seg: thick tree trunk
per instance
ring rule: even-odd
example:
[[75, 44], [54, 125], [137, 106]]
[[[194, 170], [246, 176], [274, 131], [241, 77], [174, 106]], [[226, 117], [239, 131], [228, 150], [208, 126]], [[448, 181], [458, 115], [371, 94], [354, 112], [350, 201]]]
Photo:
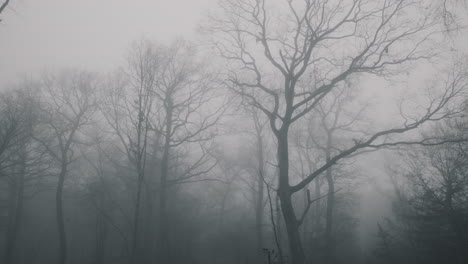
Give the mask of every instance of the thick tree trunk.
[[58, 225], [59, 249], [59, 259], [58, 264], [66, 264], [67, 260], [67, 245], [65, 225], [64, 221], [63, 206], [63, 191], [66, 174], [67, 168], [67, 161], [63, 159], [61, 169], [59, 176], [56, 193], [56, 220]]
[[289, 184], [289, 167], [288, 144], [287, 132], [280, 130], [277, 136], [278, 146], [277, 152], [278, 156], [279, 178], [279, 187], [278, 192], [281, 203], [281, 207], [288, 237], [291, 264], [305, 264], [305, 255], [303, 250], [299, 232], [299, 222], [296, 217], [292, 202], [292, 193]]

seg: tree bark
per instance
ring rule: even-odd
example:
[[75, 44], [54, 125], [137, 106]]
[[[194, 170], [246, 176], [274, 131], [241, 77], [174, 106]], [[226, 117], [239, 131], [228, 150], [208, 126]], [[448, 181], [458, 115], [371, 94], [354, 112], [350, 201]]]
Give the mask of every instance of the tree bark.
[[292, 192], [289, 183], [289, 164], [288, 145], [287, 130], [280, 130], [277, 136], [278, 147], [277, 152], [278, 156], [279, 178], [279, 187], [278, 192], [281, 203], [281, 207], [288, 237], [291, 264], [305, 264], [305, 255], [303, 250], [299, 232], [299, 228], [300, 224], [296, 217], [292, 202]]

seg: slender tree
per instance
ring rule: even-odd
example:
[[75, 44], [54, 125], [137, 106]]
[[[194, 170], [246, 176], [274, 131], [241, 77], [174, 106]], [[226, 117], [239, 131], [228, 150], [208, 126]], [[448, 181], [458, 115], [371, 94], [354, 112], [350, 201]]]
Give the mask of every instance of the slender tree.
[[[33, 148], [31, 141], [31, 136], [34, 132], [35, 122], [36, 103], [32, 96], [32, 93], [25, 87], [21, 86], [16, 90], [10, 91], [0, 96], [0, 100], [4, 108], [0, 114], [4, 119], [1, 121], [4, 126], [2, 147], [4, 154], [4, 159], [0, 158], [0, 162], [3, 161], [3, 166], [0, 164], [0, 175], [4, 175], [9, 186], [9, 205], [8, 222], [5, 245], [5, 263], [9, 264], [13, 262], [13, 255], [20, 228], [22, 218], [25, 192], [25, 185], [28, 179], [27, 178], [33, 171], [35, 159], [38, 154]], [[24, 86], [28, 85], [25, 81]]]
[[[159, 244], [160, 261], [171, 264], [171, 253], [169, 235], [170, 225], [168, 211], [168, 190], [171, 185], [189, 182], [211, 170], [216, 164], [207, 150], [204, 143], [213, 139], [215, 130], [214, 129], [225, 108], [217, 106], [217, 94], [214, 89], [213, 76], [207, 71], [207, 67], [199, 62], [194, 47], [183, 41], [176, 41], [169, 47], [161, 47], [159, 51], [161, 55], [161, 66], [158, 78], [157, 88], [153, 91], [158, 101], [158, 105], [162, 110], [156, 118], [153, 126], [162, 136], [162, 151], [159, 190], [159, 212], [160, 216], [158, 240]], [[175, 170], [175, 164], [171, 164], [177, 154], [176, 149], [187, 148], [191, 146], [198, 146], [198, 154], [194, 161], [190, 162], [179, 171]], [[205, 108], [212, 102], [212, 109]]]
[[115, 75], [109, 80], [104, 97], [105, 104], [102, 108], [102, 113], [118, 139], [137, 177], [136, 181], [136, 185], [131, 246], [130, 257], [130, 263], [138, 262], [138, 255], [141, 254], [140, 235], [141, 232], [140, 227], [141, 218], [143, 185], [145, 177], [149, 139], [149, 134], [151, 130], [151, 118], [154, 114], [153, 110], [154, 92], [159, 64], [158, 57], [153, 45], [148, 41], [143, 41], [135, 43], [132, 47], [127, 60], [127, 66]]
[[58, 263], [63, 264], [67, 264], [67, 241], [63, 200], [65, 183], [69, 172], [69, 165], [74, 162], [76, 158], [76, 146], [82, 141], [83, 135], [80, 133], [84, 126], [88, 124], [96, 106], [96, 101], [93, 93], [96, 88], [96, 81], [94, 75], [90, 73], [82, 71], [65, 71], [56, 75], [46, 75], [42, 81], [43, 95], [41, 105], [42, 109], [40, 120], [40, 128], [42, 133], [34, 137], [48, 152], [50, 156], [54, 159], [57, 165], [57, 170], [58, 178], [55, 196], [56, 206], [56, 216], [59, 242]]

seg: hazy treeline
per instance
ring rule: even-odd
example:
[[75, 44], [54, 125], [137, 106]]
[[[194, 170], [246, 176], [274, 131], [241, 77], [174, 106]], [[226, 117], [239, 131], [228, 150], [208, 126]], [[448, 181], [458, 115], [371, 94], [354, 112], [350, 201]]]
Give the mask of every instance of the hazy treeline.
[[[468, 67], [466, 57], [452, 45], [463, 25], [456, 12], [457, 1], [388, 0], [384, 1], [345, 0], [341, 1], [223, 0], [199, 23], [199, 41], [175, 40], [166, 44], [144, 39], [133, 42], [122, 56], [125, 62], [108, 73], [72, 68], [32, 75], [2, 89], [0, 95], [0, 205], [1, 263], [97, 263], [243, 263], [466, 263], [468, 242], [467, 111]], [[393, 206], [389, 216], [370, 227], [362, 226], [360, 211], [362, 186], [372, 186], [369, 168], [379, 168], [370, 161], [380, 160], [387, 165], [382, 174], [391, 191], [387, 196]], [[369, 91], [386, 88], [408, 88], [384, 119], [376, 113]], [[362, 229], [375, 230], [373, 247], [362, 248]], [[6, 1], [0, 8], [0, 15], [10, 2]], [[383, 149], [388, 155], [378, 156]]]

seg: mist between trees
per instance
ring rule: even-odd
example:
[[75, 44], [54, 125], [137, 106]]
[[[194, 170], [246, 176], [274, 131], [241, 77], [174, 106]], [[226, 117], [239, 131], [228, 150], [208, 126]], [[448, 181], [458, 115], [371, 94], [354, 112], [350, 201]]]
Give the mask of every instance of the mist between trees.
[[[130, 44], [123, 63], [107, 73], [70, 68], [18, 80], [0, 93], [0, 205], [1, 263], [81, 263], [214, 263], [231, 264], [290, 263], [468, 263], [468, 142], [467, 111], [468, 67], [466, 54], [454, 47], [458, 36], [464, 32], [462, 1], [368, 0], [221, 0], [199, 23], [199, 40], [195, 42], [178, 39], [166, 44], [142, 38]], [[373, 196], [363, 195], [364, 185], [373, 190], [374, 199], [383, 197], [392, 205], [387, 215], [368, 222], [360, 209]], [[370, 243], [363, 243], [362, 230], [371, 232]], [[5, 1], [0, 7], [0, 15], [4, 13], [11, 1]], [[378, 104], [394, 107], [382, 114]], [[371, 98], [374, 92], [386, 94], [388, 98]]]

